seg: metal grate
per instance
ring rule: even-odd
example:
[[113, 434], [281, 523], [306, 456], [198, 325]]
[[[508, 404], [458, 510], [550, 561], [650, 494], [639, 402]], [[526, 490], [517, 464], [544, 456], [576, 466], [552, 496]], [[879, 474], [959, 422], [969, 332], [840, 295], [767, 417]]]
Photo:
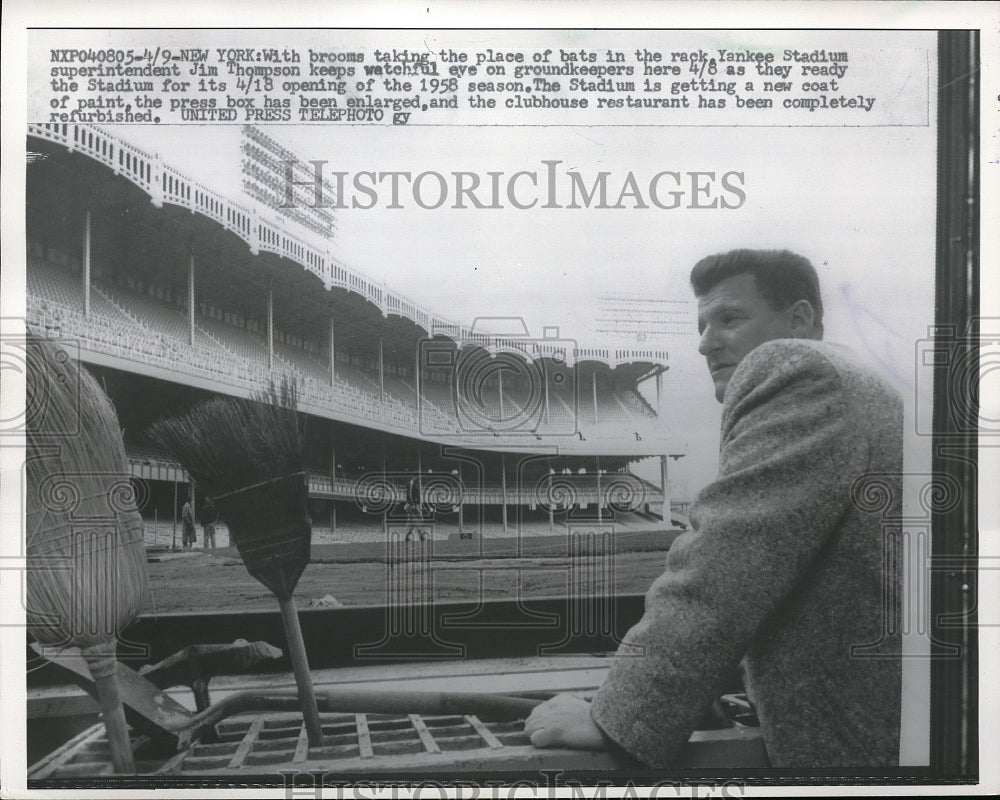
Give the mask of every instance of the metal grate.
[[[323, 744], [310, 748], [300, 715], [289, 714], [243, 715], [218, 723], [218, 741], [199, 743], [180, 753], [158, 752], [145, 736], [132, 739], [137, 772], [142, 775], [228, 775], [239, 781], [239, 776], [317, 769], [348, 774], [452, 770], [478, 772], [486, 770], [536, 770], [546, 768], [602, 770], [622, 768], [614, 753], [533, 748], [523, 732], [523, 720], [503, 722], [484, 721], [473, 715], [428, 716], [371, 714], [321, 714]], [[768, 767], [760, 729], [739, 725], [732, 728], [696, 732], [677, 765], [695, 768]], [[111, 776], [110, 752], [102, 724], [98, 723], [40, 760], [29, 771], [28, 780]]]
[[506, 747], [531, 745], [523, 733], [523, 721], [485, 722], [472, 715], [424, 716], [416, 715], [356, 714], [322, 714], [323, 745], [309, 748], [300, 716], [237, 717], [218, 724], [219, 742], [194, 745], [174, 770], [184, 774], [196, 774], [219, 770], [255, 771], [281, 764], [300, 764], [306, 761], [330, 761], [444, 753], [475, 750], [494, 751]]

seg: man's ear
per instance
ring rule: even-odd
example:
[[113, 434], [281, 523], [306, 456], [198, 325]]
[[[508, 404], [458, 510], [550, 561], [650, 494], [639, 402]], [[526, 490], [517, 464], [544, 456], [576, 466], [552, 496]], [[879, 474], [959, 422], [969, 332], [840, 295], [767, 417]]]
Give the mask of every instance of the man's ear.
[[814, 310], [808, 300], [800, 299], [790, 307], [787, 311], [791, 329], [791, 338], [816, 338], [816, 331], [814, 321]]

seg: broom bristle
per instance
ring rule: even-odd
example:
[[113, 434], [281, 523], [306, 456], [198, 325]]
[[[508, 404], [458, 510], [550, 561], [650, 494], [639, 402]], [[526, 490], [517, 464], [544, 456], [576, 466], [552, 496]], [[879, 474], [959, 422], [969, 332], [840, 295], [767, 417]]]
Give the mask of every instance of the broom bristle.
[[303, 471], [302, 443], [297, 410], [296, 384], [285, 377], [278, 388], [272, 382], [267, 391], [252, 398], [218, 397], [195, 406], [184, 415], [157, 421], [148, 430], [147, 437], [180, 463], [204, 494], [213, 497], [264, 481]]
[[26, 488], [27, 624], [32, 634], [44, 644], [70, 644], [84, 648], [112, 639], [146, 606], [148, 578], [141, 517], [136, 510], [134, 490], [130, 482], [121, 430], [112, 404], [89, 373], [72, 362], [58, 345], [29, 335], [28, 346], [30, 375], [27, 406], [33, 410], [26, 420]]

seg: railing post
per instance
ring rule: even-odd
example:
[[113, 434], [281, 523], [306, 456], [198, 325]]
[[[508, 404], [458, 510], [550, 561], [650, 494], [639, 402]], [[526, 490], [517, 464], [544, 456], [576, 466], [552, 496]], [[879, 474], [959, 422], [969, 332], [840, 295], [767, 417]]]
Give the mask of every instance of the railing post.
[[255, 207], [250, 209], [250, 228], [249, 235], [250, 239], [249, 243], [250, 247], [250, 251], [252, 255], [258, 255], [260, 251], [261, 240], [260, 233], [260, 223], [259, 214]]
[[151, 161], [150, 188], [150, 201], [157, 209], [162, 208], [164, 199], [163, 184], [163, 161], [157, 152]]

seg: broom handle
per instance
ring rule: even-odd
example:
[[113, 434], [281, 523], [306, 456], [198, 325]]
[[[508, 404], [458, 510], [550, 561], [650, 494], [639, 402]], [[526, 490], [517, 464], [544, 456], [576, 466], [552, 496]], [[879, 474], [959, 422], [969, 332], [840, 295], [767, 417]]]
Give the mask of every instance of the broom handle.
[[296, 605], [292, 596], [285, 599], [279, 598], [282, 619], [286, 635], [300, 702], [306, 727], [309, 745], [315, 747], [322, 745], [322, 732], [314, 689], [309, 668]]
[[98, 678], [95, 682], [110, 746], [113, 766], [117, 774], [135, 774], [135, 766], [117, 679], [115, 674]]
[[135, 774], [135, 769], [132, 750], [124, 713], [117, 676], [117, 661], [114, 655], [114, 643], [110, 644], [111, 650], [109, 654], [107, 643], [101, 643], [83, 651], [96, 687], [103, 720], [106, 729], [114, 770], [118, 774]]

